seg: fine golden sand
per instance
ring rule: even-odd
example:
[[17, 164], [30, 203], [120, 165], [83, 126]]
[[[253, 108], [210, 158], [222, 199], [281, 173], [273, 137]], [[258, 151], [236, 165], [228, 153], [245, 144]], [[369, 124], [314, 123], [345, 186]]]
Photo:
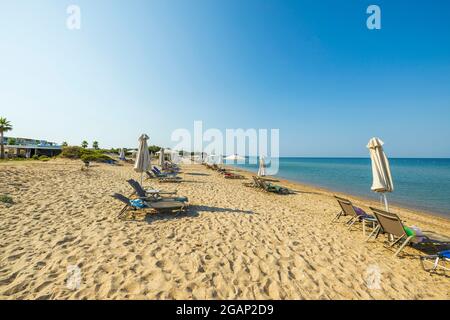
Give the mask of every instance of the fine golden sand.
[[[330, 192], [283, 181], [279, 182], [300, 192], [294, 195], [280, 196], [243, 186], [243, 180], [228, 180], [200, 165], [183, 166], [183, 182], [178, 184], [160, 184], [146, 179], [145, 185], [176, 191], [190, 199], [191, 209], [186, 214], [158, 214], [138, 215], [135, 221], [120, 221], [116, 216], [123, 206], [109, 195], [115, 192], [130, 195], [132, 190], [124, 180], [139, 177], [130, 166], [95, 165], [87, 170], [81, 170], [81, 162], [54, 160], [48, 162], [0, 163], [0, 194], [10, 194], [16, 202], [10, 206], [0, 203], [0, 298], [5, 299], [327, 299], [449, 299], [450, 279], [445, 275], [432, 275], [424, 271], [417, 256], [421, 252], [408, 247], [402, 258], [393, 258], [393, 251], [384, 247], [381, 239], [366, 244], [360, 228], [348, 231], [343, 222], [329, 223], [339, 210]], [[414, 213], [410, 210], [393, 208], [408, 224], [446, 235], [450, 235], [450, 223], [447, 219]], [[80, 268], [79, 289], [70, 285], [74, 265]], [[380, 270], [379, 286], [370, 285], [372, 270]], [[355, 204], [365, 209], [376, 204], [351, 197]]]

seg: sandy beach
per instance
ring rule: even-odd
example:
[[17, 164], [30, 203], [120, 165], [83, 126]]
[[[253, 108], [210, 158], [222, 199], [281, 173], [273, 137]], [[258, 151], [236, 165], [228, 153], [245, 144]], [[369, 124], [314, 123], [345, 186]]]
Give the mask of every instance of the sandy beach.
[[[129, 195], [132, 191], [125, 179], [140, 177], [129, 164], [118, 166], [96, 164], [83, 172], [81, 161], [59, 160], [44, 162], [33, 161], [0, 163], [0, 194], [10, 194], [15, 202], [11, 207], [0, 202], [0, 298], [5, 299], [450, 299], [450, 278], [444, 275], [431, 275], [423, 269], [418, 258], [420, 252], [408, 247], [400, 258], [393, 258], [393, 251], [384, 247], [381, 239], [366, 244], [360, 227], [349, 232], [343, 223], [330, 223], [340, 209], [331, 192], [285, 181], [279, 183], [298, 191], [295, 195], [269, 194], [243, 185], [246, 180], [228, 180], [201, 165], [184, 165], [182, 175], [183, 183], [173, 184], [146, 180], [144, 185], [177, 192], [189, 198], [190, 210], [184, 214], [156, 214], [138, 215], [135, 221], [122, 221], [116, 217], [123, 205], [109, 196], [115, 192]], [[444, 235], [450, 235], [450, 220], [393, 206], [392, 211], [397, 213], [409, 224]], [[79, 288], [68, 288], [68, 271], [75, 266], [79, 267], [81, 279]], [[367, 273], [375, 268], [380, 271], [379, 288], [368, 288]], [[368, 206], [380, 204], [348, 196], [354, 203], [369, 212]], [[241, 172], [249, 178], [251, 173]]]

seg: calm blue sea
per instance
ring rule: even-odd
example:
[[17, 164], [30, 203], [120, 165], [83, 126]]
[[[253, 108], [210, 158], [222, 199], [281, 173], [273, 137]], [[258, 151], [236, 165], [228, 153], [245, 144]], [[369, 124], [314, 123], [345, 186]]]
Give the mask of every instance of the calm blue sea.
[[[450, 159], [439, 159], [389, 158], [395, 191], [388, 195], [389, 202], [412, 208], [419, 209], [450, 217]], [[370, 190], [372, 179], [370, 158], [301, 158], [287, 157], [280, 159], [278, 177], [328, 189], [370, 198], [379, 199], [379, 196]], [[235, 165], [241, 168], [256, 172], [258, 168], [257, 164], [249, 164], [247, 159], [245, 164]]]

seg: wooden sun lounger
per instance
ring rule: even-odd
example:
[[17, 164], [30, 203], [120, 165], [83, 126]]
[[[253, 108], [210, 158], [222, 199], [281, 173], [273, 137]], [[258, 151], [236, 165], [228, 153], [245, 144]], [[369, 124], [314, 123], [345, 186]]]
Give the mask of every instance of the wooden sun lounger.
[[[137, 196], [141, 199], [148, 201], [179, 201], [187, 203], [189, 198], [185, 197], [172, 196], [177, 193], [175, 192], [165, 192], [158, 190], [151, 190], [151, 192], [149, 192], [142, 187], [136, 180], [130, 179], [131, 180], [127, 180], [127, 181], [134, 190]], [[173, 195], [168, 197], [166, 196], [160, 196], [162, 195]]]
[[373, 230], [377, 224], [377, 221], [375, 217], [370, 215], [366, 214], [357, 213], [353, 205], [350, 200], [346, 199], [336, 196], [334, 196], [340, 206], [341, 210], [335, 217], [331, 222], [337, 221], [340, 217], [345, 216], [351, 217], [349, 221], [347, 221], [349, 231], [357, 222], [362, 223], [363, 231], [363, 235], [366, 236], [366, 222], [372, 225]]
[[441, 241], [437, 241], [425, 235], [418, 236], [414, 235], [410, 235], [406, 232], [405, 227], [402, 221], [399, 216], [393, 213], [389, 212], [379, 209], [370, 207], [373, 213], [378, 222], [378, 225], [369, 236], [366, 241], [369, 241], [371, 237], [377, 238], [380, 233], [382, 232], [386, 234], [393, 240], [389, 246], [390, 248], [397, 244], [400, 244], [400, 246], [393, 256], [398, 256], [400, 253], [408, 244], [425, 245], [441, 246], [446, 243]]
[[121, 218], [126, 211], [130, 210], [134, 211], [151, 209], [157, 212], [177, 212], [177, 214], [186, 210], [187, 206], [183, 202], [179, 201], [165, 201], [149, 202], [145, 202], [145, 208], [139, 208], [132, 206], [129, 198], [119, 193], [116, 193], [111, 196], [125, 204], [119, 213], [117, 218]]
[[268, 192], [280, 194], [290, 194], [294, 193], [294, 192], [287, 188], [276, 185], [273, 185], [256, 176], [253, 176], [253, 179], [256, 185], [265, 191]]

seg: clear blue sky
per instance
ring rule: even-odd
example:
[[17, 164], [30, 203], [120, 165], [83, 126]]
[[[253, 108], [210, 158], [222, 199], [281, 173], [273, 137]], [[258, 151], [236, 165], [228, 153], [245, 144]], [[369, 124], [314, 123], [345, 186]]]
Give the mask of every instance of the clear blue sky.
[[[103, 147], [136, 146], [139, 133], [146, 132], [150, 137], [149, 144], [170, 145], [171, 131], [178, 128], [192, 129], [194, 120], [203, 120], [205, 128], [280, 128], [281, 155], [290, 156], [367, 156], [366, 143], [372, 135], [382, 138], [389, 156], [450, 157], [450, 1], [348, 0], [344, 1], [216, 0], [144, 0], [140, 1], [84, 0], [61, 1], [57, 0], [2, 1], [0, 15], [0, 115], [8, 118], [14, 125], [13, 136], [32, 137], [78, 144], [83, 140], [98, 140]], [[382, 30], [372, 32], [366, 28], [366, 7], [377, 3], [382, 9]], [[66, 9], [72, 3], [81, 7], [82, 30], [70, 32], [66, 27]]]

